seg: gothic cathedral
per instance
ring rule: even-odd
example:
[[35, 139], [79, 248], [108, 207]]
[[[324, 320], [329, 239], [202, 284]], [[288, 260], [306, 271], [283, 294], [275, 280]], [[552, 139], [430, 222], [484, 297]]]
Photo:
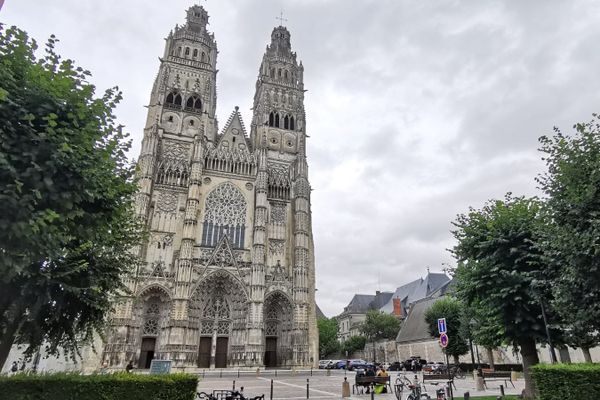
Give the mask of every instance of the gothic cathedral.
[[318, 339], [315, 310], [315, 272], [306, 146], [303, 70], [290, 46], [290, 34], [284, 26], [274, 28], [259, 69], [249, 137], [237, 106], [219, 133], [215, 112], [217, 99], [216, 70], [217, 48], [214, 35], [207, 32], [208, 14], [202, 6], [194, 6], [187, 10], [186, 24], [175, 28], [167, 37], [165, 49], [152, 91], [138, 168], [140, 189], [135, 208], [149, 230], [149, 238], [138, 250], [143, 262], [127, 283], [132, 292], [116, 305], [102, 359], [112, 366], [123, 366], [131, 360], [140, 368], [148, 368], [152, 359], [171, 359], [173, 368], [294, 367], [314, 365], [318, 357]]

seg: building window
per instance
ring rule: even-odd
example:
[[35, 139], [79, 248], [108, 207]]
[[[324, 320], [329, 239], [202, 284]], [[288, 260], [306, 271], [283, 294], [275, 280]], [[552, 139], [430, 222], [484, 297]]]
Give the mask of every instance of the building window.
[[205, 217], [203, 225], [202, 240], [202, 245], [212, 247], [216, 245], [223, 235], [227, 235], [234, 248], [243, 248], [244, 244], [247, 203], [242, 193], [236, 186], [229, 182], [225, 182], [216, 187], [206, 198], [205, 207]]
[[173, 91], [175, 92], [170, 92], [167, 96], [165, 102], [165, 106], [172, 108], [180, 108], [182, 103], [182, 97], [180, 93]]
[[198, 96], [194, 95], [188, 98], [186, 102], [186, 111], [201, 112], [202, 110], [202, 105], [201, 100]]
[[198, 54], [198, 49], [194, 49], [193, 52], [193, 58], [197, 58]]

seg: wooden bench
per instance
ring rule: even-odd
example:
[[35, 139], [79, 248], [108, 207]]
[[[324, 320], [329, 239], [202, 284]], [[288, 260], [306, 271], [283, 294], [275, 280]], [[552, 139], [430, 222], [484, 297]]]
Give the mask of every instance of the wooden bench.
[[425, 382], [427, 381], [440, 382], [448, 382], [456, 389], [453, 378], [451, 374], [443, 373], [445, 374], [423, 374], [422, 376], [423, 386], [425, 386]]
[[512, 380], [511, 371], [496, 371], [482, 370], [482, 374], [484, 383], [484, 385], [487, 389], [487, 381], [490, 380], [503, 380], [506, 386], [506, 381], [510, 382], [514, 389], [515, 386]]
[[355, 383], [353, 386], [353, 395], [355, 392], [362, 394], [364, 387], [370, 387], [376, 384], [381, 384], [385, 385], [388, 389], [388, 393], [392, 393], [392, 390], [390, 380], [390, 376], [385, 377], [383, 376], [371, 376], [357, 375], [355, 378]]

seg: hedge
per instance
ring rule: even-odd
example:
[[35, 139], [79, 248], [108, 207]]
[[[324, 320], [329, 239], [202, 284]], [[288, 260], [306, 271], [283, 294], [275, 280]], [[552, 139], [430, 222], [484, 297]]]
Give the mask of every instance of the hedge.
[[540, 364], [531, 368], [532, 375], [538, 391], [540, 400], [589, 399], [600, 399], [600, 364], [560, 364], [550, 365]]
[[194, 375], [182, 374], [148, 375], [121, 373], [84, 375], [73, 373], [57, 373], [53, 374], [20, 374], [0, 377], [0, 399], [21, 400], [146, 400], [193, 400], [195, 395], [198, 382], [198, 377]]

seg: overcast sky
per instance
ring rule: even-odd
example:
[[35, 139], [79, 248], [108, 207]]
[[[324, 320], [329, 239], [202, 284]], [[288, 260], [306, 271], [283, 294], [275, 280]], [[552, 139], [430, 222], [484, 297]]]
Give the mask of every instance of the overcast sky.
[[[281, 8], [292, 36], [292, 45], [305, 67], [308, 146], [317, 273], [317, 302], [328, 316], [339, 314], [354, 294], [388, 290], [425, 275], [427, 266], [434, 272], [454, 263], [446, 249], [453, 245], [451, 220], [470, 206], [480, 207], [486, 199], [502, 197], [507, 191], [528, 195], [537, 194], [534, 178], [544, 168], [537, 151], [539, 135], [550, 134], [555, 125], [568, 132], [574, 123], [587, 120], [599, 110], [600, 78], [600, 1], [472, 1], [222, 0], [204, 2], [218, 45], [218, 116], [221, 128], [235, 105], [239, 106], [249, 127], [254, 86], [261, 58]], [[117, 84], [123, 91], [124, 99], [116, 114], [135, 140], [131, 158], [138, 156], [150, 91], [163, 50], [165, 36], [176, 23], [184, 23], [185, 11], [194, 1], [110, 0], [95, 1], [75, 0], [6, 0], [0, 15], [1, 22], [21, 27], [42, 43], [52, 32], [61, 40], [57, 51], [93, 73], [92, 81], [102, 90]]]

